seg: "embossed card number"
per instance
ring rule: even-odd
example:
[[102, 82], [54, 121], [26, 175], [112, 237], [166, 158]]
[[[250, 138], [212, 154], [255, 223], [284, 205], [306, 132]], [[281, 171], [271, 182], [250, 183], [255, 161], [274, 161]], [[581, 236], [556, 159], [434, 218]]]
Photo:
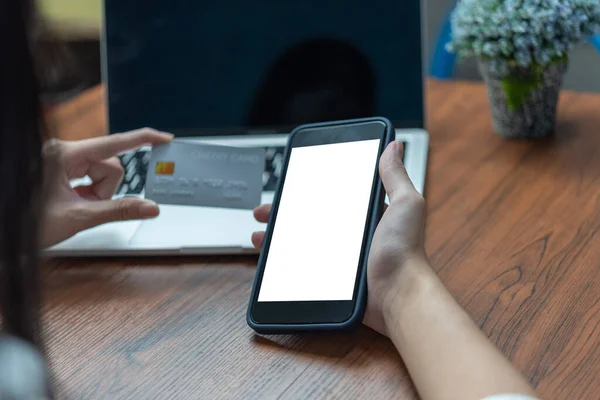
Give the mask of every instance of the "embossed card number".
[[264, 169], [264, 148], [242, 148], [188, 143], [175, 141], [166, 145], [156, 146], [152, 151], [146, 183], [146, 198], [151, 199], [160, 204], [167, 204], [250, 209], [259, 206], [262, 192], [262, 176]]

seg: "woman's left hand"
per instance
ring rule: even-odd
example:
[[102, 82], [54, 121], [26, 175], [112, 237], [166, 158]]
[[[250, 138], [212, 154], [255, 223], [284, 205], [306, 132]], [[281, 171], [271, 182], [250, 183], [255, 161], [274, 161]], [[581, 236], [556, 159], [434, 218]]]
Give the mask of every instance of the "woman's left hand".
[[[42, 231], [42, 246], [47, 247], [58, 243], [84, 230], [109, 222], [138, 219], [146, 219], [158, 216], [159, 212], [158, 206], [153, 202], [134, 197], [127, 197], [112, 199], [123, 178], [123, 169], [117, 156], [124, 152], [137, 149], [143, 146], [166, 143], [172, 140], [173, 135], [146, 128], [135, 131], [73, 142], [51, 140], [44, 146], [44, 153], [49, 173], [56, 175], [49, 177], [54, 186], [50, 188], [49, 200], [46, 206], [46, 216]], [[71, 188], [70, 180], [86, 177], [91, 178], [92, 184]], [[50, 165], [54, 159], [55, 165]]]

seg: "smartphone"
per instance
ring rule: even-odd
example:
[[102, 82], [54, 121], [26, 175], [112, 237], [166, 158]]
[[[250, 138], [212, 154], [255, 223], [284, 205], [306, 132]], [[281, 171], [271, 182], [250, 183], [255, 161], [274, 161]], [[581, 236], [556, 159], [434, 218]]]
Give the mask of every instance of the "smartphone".
[[379, 159], [386, 146], [395, 138], [393, 126], [386, 118], [373, 118], [301, 125], [291, 133], [286, 149], [282, 171], [275, 195], [256, 274], [247, 314], [247, 321], [250, 327], [260, 333], [293, 333], [297, 332], [353, 329], [361, 324], [366, 304], [367, 289], [366, 282], [367, 259], [372, 236], [383, 211], [385, 195], [378, 171]]

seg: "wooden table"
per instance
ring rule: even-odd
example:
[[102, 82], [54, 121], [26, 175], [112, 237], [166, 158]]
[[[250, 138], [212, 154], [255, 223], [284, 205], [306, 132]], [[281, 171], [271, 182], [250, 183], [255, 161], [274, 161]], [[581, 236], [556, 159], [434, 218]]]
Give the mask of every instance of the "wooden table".
[[[428, 89], [428, 110], [431, 144], [426, 193], [428, 204], [427, 250], [432, 263], [447, 286], [487, 334], [548, 399], [597, 399], [600, 395], [600, 182], [600, 95], [565, 93], [561, 99], [558, 130], [555, 139], [536, 142], [504, 141], [492, 133], [484, 88], [478, 84], [429, 82]], [[54, 260], [45, 280], [47, 332], [53, 364], [65, 397], [80, 399], [257, 399], [334, 398], [411, 399], [417, 397], [401, 360], [389, 340], [366, 329], [347, 335], [258, 337], [245, 324], [245, 313], [256, 261], [256, 257], [179, 259]], [[101, 89], [97, 89], [56, 110], [54, 122], [62, 137], [71, 139], [105, 133]]]

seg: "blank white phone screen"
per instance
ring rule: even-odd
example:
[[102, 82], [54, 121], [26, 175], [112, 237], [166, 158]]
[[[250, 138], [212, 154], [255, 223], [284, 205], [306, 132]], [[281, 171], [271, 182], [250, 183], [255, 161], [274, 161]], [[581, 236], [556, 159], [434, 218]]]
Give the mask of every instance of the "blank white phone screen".
[[380, 139], [358, 141], [292, 148], [288, 166], [258, 298], [258, 302], [304, 301], [333, 301], [352, 300], [369, 206], [380, 141]]

